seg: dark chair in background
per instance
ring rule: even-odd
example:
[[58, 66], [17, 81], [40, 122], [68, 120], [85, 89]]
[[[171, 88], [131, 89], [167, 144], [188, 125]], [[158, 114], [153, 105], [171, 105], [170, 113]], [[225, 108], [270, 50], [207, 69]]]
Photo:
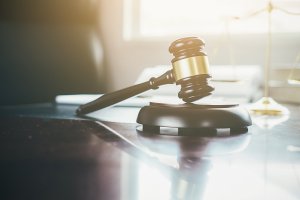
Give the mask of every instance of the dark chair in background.
[[53, 100], [56, 95], [63, 94], [88, 93], [100, 93], [104, 87], [102, 83], [101, 73], [102, 67], [102, 56], [95, 54], [95, 47], [101, 54], [102, 50], [100, 40], [99, 26], [98, 21], [98, 10], [99, 6], [97, 1], [67, 0], [0, 0], [0, 100], [0, 104], [7, 105], [42, 102]]

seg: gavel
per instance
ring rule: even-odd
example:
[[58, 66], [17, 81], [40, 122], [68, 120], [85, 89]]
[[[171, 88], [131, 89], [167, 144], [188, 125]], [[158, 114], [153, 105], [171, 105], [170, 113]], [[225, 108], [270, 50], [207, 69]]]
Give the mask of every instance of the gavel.
[[169, 46], [169, 52], [173, 54], [174, 58], [172, 60], [172, 68], [157, 78], [153, 77], [148, 81], [126, 88], [110, 93], [105, 94], [97, 99], [86, 104], [80, 105], [76, 111], [77, 115], [86, 114], [107, 107], [151, 89], [158, 89], [161, 85], [177, 83], [177, 85], [181, 85], [181, 89], [178, 94], [178, 97], [187, 103], [189, 103], [210, 95], [214, 88], [208, 85], [208, 79], [212, 77], [209, 74], [209, 65], [207, 56], [203, 49], [205, 45], [204, 41], [196, 37], [187, 37], [176, 40]]

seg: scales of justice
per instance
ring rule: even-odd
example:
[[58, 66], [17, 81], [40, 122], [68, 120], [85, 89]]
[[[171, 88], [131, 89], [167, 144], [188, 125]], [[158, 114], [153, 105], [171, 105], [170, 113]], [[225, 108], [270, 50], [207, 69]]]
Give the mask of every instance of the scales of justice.
[[189, 37], [176, 40], [169, 46], [169, 52], [173, 54], [172, 64], [172, 68], [160, 76], [155, 78], [153, 77], [148, 81], [123, 89], [110, 93], [105, 94], [97, 99], [86, 104], [80, 105], [76, 112], [80, 116], [107, 107], [151, 89], [157, 89], [162, 85], [174, 83], [182, 87], [177, 96], [185, 102], [181, 104], [167, 104], [150, 102], [150, 105], [143, 107], [139, 112], [137, 119], [137, 123], [142, 124], [142, 131], [152, 133], [158, 134], [169, 128], [176, 129], [178, 135], [200, 135], [210, 133], [216, 133], [218, 129], [230, 128], [230, 134], [234, 134], [247, 132], [247, 127], [252, 124], [250, 116], [247, 110], [237, 104], [216, 105], [214, 104], [204, 105], [191, 103], [209, 95], [215, 90], [208, 84], [211, 77], [209, 73], [209, 65], [208, 58], [204, 50], [205, 43], [200, 39], [196, 37]]
[[[244, 16], [238, 16], [230, 17], [234, 20], [241, 20], [251, 18], [263, 13], [267, 13], [267, 41], [265, 58], [264, 71], [264, 92], [263, 97], [251, 105], [249, 108], [252, 113], [257, 116], [268, 116], [272, 117], [288, 115], [289, 113], [288, 109], [284, 106], [274, 100], [270, 95], [270, 90], [269, 86], [270, 78], [271, 58], [272, 50], [272, 15], [273, 11], [277, 10], [285, 14], [289, 15], [300, 16], [300, 13], [293, 12], [286, 9], [273, 3], [272, 0], [269, 0], [267, 4], [264, 8], [253, 11]], [[296, 74], [296, 67], [299, 62], [300, 58], [300, 53], [299, 51], [296, 57], [295, 63], [290, 72], [287, 78], [287, 83], [291, 85], [300, 85], [300, 80]]]

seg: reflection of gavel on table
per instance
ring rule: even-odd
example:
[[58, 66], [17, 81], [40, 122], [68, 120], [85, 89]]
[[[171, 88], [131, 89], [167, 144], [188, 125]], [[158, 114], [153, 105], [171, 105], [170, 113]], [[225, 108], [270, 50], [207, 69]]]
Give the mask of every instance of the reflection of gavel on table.
[[208, 85], [207, 79], [211, 77], [208, 72], [208, 60], [206, 54], [203, 52], [204, 42], [196, 37], [188, 37], [186, 38], [178, 39], [171, 44], [169, 50], [174, 56], [172, 63], [173, 68], [157, 78], [152, 77], [150, 80], [121, 90], [106, 94], [95, 100], [79, 107], [76, 112], [78, 115], [85, 114], [110, 106], [128, 98], [139, 94], [150, 89], [156, 89], [162, 85], [176, 83], [177, 85], [181, 85], [181, 89], [177, 96], [187, 103], [192, 102], [209, 95], [214, 89]]

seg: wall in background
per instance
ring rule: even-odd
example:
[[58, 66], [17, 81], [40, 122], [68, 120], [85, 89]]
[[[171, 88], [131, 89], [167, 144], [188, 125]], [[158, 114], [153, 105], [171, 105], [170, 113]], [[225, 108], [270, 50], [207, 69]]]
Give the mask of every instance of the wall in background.
[[[123, 38], [123, 0], [101, 0], [101, 10], [100, 14], [101, 28], [105, 53], [106, 80], [107, 86], [107, 91], [117, 90], [133, 84], [144, 68], [164, 64], [169, 64], [172, 57], [168, 52], [168, 48], [171, 42], [177, 38], [172, 37], [168, 38], [151, 38], [126, 41]], [[233, 62], [237, 65], [258, 65], [263, 66], [265, 61], [266, 34], [254, 34], [250, 35], [232, 35], [231, 42], [234, 58]], [[300, 49], [300, 34], [279, 34], [273, 35], [272, 62], [274, 68], [289, 67], [294, 64], [295, 58]], [[211, 65], [215, 65], [231, 64], [229, 52], [230, 46], [225, 42], [220, 45], [220, 36], [204, 35], [199, 34], [192, 35], [202, 37], [206, 42], [206, 48], [210, 61]]]

